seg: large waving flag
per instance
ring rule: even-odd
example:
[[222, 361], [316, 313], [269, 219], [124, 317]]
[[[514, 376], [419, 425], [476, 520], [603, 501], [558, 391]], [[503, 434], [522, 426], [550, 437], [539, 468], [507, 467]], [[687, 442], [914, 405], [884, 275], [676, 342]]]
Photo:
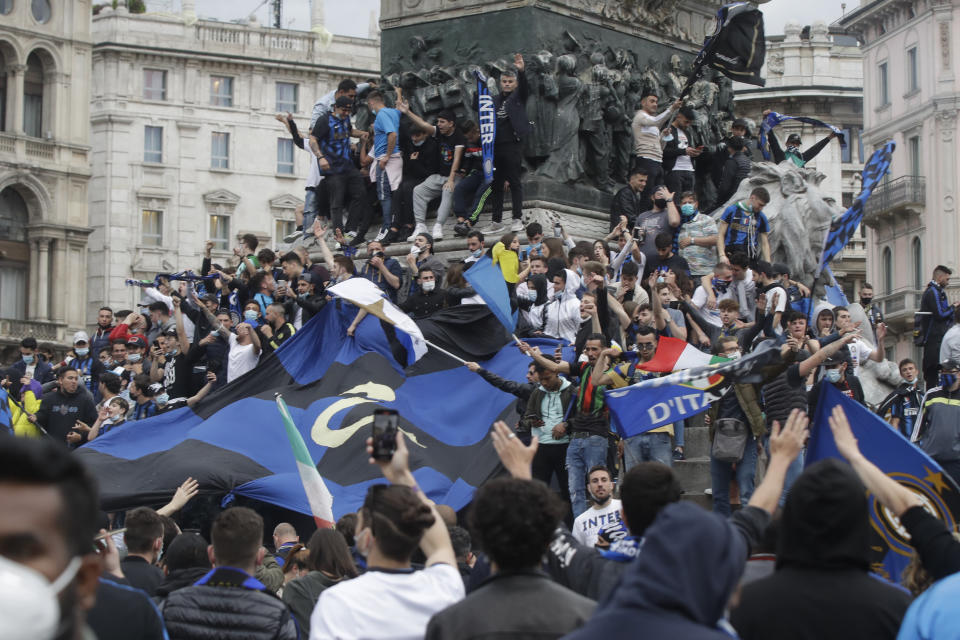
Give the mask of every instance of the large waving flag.
[[888, 171], [895, 146], [895, 142], [891, 140], [882, 147], [874, 152], [866, 164], [862, 173], [862, 186], [861, 191], [856, 197], [851, 207], [832, 223], [825, 241], [817, 274], [846, 246], [860, 224], [864, 214], [864, 205], [874, 189]]
[[642, 381], [623, 388], [606, 391], [605, 395], [613, 425], [622, 437], [630, 437], [698, 414], [709, 409], [711, 403], [718, 399], [735, 383], [761, 382], [763, 369], [779, 360], [779, 348], [770, 341], [766, 341], [751, 353], [739, 359], [697, 366], [665, 376]]
[[9, 406], [8, 394], [5, 388], [0, 387], [0, 426], [11, 433], [13, 432], [12, 421], [12, 413]]
[[702, 75], [704, 66], [709, 66], [720, 71], [732, 80], [759, 86], [765, 85], [765, 80], [760, 74], [765, 58], [765, 44], [763, 14], [748, 2], [734, 2], [723, 6], [718, 10], [716, 18], [716, 28], [713, 34], [707, 36], [693, 66], [693, 70], [682, 95], [685, 95], [696, 79]]
[[818, 119], [805, 116], [796, 116], [784, 115], [772, 110], [763, 120], [761, 124], [758, 139], [758, 144], [763, 156], [766, 160], [770, 160], [770, 155], [769, 148], [767, 144], [767, 136], [772, 129], [785, 121], [792, 120], [830, 129], [834, 133], [836, 134], [841, 144], [846, 144], [845, 138], [842, 130], [835, 126], [824, 122]]
[[[840, 458], [827, 418], [837, 404], [843, 408], [862, 453], [886, 474], [921, 496], [926, 509], [943, 521], [951, 531], [960, 520], [960, 490], [936, 462], [880, 418], [865, 407], [847, 397], [831, 385], [823, 385], [821, 392], [806, 454], [806, 465], [828, 457]], [[914, 552], [898, 519], [877, 501], [871, 493], [869, 497], [869, 512], [872, 524], [870, 545], [873, 571], [894, 582], [899, 582], [901, 572], [905, 568]]]
[[427, 352], [427, 345], [420, 329], [412, 319], [386, 297], [385, 293], [371, 281], [365, 278], [353, 277], [326, 289], [329, 293], [347, 300], [387, 324], [400, 329], [402, 333], [387, 336], [395, 339], [405, 348], [408, 355], [407, 365], [412, 364]]
[[511, 308], [509, 293], [501, 270], [494, 265], [489, 255], [485, 255], [464, 272], [464, 277], [487, 304], [491, 311], [510, 333], [515, 330], [519, 312]]
[[651, 372], [671, 372], [714, 364], [727, 361], [727, 358], [719, 357], [705, 352], [692, 345], [684, 340], [670, 337], [661, 337], [658, 342], [657, 349], [653, 358], [648, 362], [638, 365], [639, 369]]
[[[495, 473], [499, 463], [488, 434], [492, 422], [513, 416], [515, 398], [494, 388], [446, 356], [431, 351], [412, 366], [398, 359], [381, 325], [369, 318], [359, 325], [352, 339], [344, 333], [358, 311], [357, 306], [336, 298], [274, 353], [252, 370], [191, 408], [183, 408], [113, 430], [75, 452], [99, 479], [103, 509], [110, 511], [166, 502], [186, 476], [197, 478], [202, 494], [215, 495], [236, 494], [308, 515], [315, 513], [304, 490], [298, 459], [279, 424], [274, 394], [282, 392], [291, 419], [333, 500], [333, 517], [359, 509], [369, 485], [383, 480], [377, 468], [368, 464], [365, 446], [375, 408], [391, 408], [399, 411], [399, 426], [408, 437], [411, 467], [420, 487], [436, 502], [460, 509], [468, 503], [477, 487]], [[483, 367], [507, 379], [522, 380], [530, 360], [513, 347], [485, 305], [458, 307], [450, 319], [440, 311], [423, 327], [430, 340], [478, 360], [488, 358]], [[475, 336], [474, 342], [455, 346], [441, 340], [446, 336]]]

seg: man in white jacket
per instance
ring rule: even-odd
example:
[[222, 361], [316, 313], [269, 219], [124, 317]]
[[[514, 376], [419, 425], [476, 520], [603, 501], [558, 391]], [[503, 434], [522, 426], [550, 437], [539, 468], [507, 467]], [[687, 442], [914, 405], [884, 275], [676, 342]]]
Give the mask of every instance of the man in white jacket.
[[668, 109], [657, 115], [658, 96], [653, 92], [643, 94], [640, 103], [641, 107], [633, 117], [632, 128], [634, 139], [634, 166], [647, 170], [647, 182], [641, 194], [641, 200], [652, 205], [652, 195], [658, 187], [664, 184], [664, 175], [662, 163], [661, 129], [682, 105], [682, 100], [675, 101]]

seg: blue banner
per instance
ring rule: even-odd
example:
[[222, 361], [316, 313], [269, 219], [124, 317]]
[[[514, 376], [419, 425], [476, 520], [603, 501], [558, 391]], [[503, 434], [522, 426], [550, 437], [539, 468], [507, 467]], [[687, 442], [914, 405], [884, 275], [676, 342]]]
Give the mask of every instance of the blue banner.
[[518, 311], [512, 310], [508, 290], [501, 270], [494, 265], [489, 255], [484, 255], [463, 273], [464, 277], [486, 303], [490, 310], [509, 332], [514, 332], [518, 319]]
[[12, 413], [10, 409], [7, 390], [0, 386], [0, 426], [12, 433]]
[[496, 111], [493, 98], [490, 94], [487, 82], [487, 77], [480, 71], [476, 69], [475, 74], [477, 82], [477, 109], [482, 147], [482, 165], [484, 173], [485, 182], [492, 182], [494, 171], [494, 144], [496, 132]]
[[846, 144], [845, 138], [842, 130], [835, 126], [814, 118], [803, 116], [793, 116], [785, 115], [771, 111], [764, 119], [761, 124], [758, 139], [758, 146], [765, 160], [770, 160], [770, 154], [767, 142], [767, 135], [774, 127], [785, 121], [792, 120], [830, 129], [838, 138], [842, 145]]
[[[839, 405], [843, 408], [863, 455], [890, 477], [921, 496], [926, 509], [942, 520], [952, 531], [960, 517], [960, 490], [936, 462], [879, 417], [829, 384], [824, 384], [821, 389], [815, 419], [812, 425], [805, 464], [809, 465], [824, 458], [841, 458], [827, 420], [834, 407]], [[898, 584], [902, 570], [907, 566], [914, 552], [898, 519], [869, 494], [869, 512], [872, 525], [870, 546], [872, 571]]]
[[833, 284], [824, 284], [825, 296], [827, 300], [831, 305], [838, 306], [847, 306], [849, 302], [842, 288], [837, 281], [829, 267], [830, 266], [826, 266], [823, 271], [828, 275], [829, 279]]
[[862, 173], [862, 190], [856, 197], [851, 207], [832, 223], [824, 244], [823, 251], [819, 265], [818, 273], [844, 248], [859, 226], [864, 214], [864, 205], [874, 189], [889, 170], [892, 154], [895, 148], [895, 142], [891, 140], [882, 147], [874, 152], [866, 164]]

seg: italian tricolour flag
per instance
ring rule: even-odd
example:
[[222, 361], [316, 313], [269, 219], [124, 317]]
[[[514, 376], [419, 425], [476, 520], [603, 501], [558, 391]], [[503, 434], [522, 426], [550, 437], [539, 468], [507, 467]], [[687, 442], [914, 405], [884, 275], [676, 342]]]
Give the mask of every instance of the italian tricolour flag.
[[666, 373], [719, 363], [725, 362], [729, 359], [706, 353], [685, 341], [670, 337], [660, 337], [654, 357], [648, 363], [638, 364], [637, 368], [645, 371]]
[[319, 528], [335, 528], [335, 522], [332, 510], [333, 499], [308, 452], [306, 445], [289, 412], [287, 405], [281, 396], [277, 393], [276, 400], [295, 459], [297, 467], [312, 513]]

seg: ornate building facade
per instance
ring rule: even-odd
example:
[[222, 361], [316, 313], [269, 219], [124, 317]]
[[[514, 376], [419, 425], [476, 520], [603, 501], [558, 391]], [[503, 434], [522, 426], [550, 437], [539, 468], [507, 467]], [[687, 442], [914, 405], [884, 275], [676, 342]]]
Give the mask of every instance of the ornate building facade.
[[960, 226], [957, 208], [960, 168], [958, 160], [957, 117], [960, 106], [960, 0], [862, 0], [860, 6], [837, 22], [862, 43], [864, 87], [864, 148], [868, 153], [892, 138], [897, 144], [889, 177], [867, 203], [864, 221], [867, 227], [869, 276], [874, 282], [892, 331], [887, 340], [888, 357], [916, 356], [912, 342], [913, 314], [935, 266], [942, 263], [955, 271], [948, 290], [951, 300], [957, 300], [960, 283]]
[[31, 334], [40, 342], [62, 343], [71, 331], [84, 327], [86, 316], [86, 284], [84, 276], [89, 229], [87, 197], [89, 169], [90, 6], [89, 0], [58, 2], [50, 0], [0, 0], [0, 344], [8, 347]]
[[139, 292], [125, 285], [125, 278], [153, 278], [156, 273], [199, 267], [206, 240], [214, 241], [213, 262], [226, 263], [239, 236], [251, 232], [261, 239], [261, 246], [275, 247], [294, 226], [294, 210], [303, 200], [309, 156], [293, 145], [284, 127], [273, 118], [279, 112], [290, 112], [305, 135], [313, 102], [348, 77], [360, 81], [379, 76], [379, 42], [373, 39], [330, 36], [322, 27], [322, 5], [315, 3], [313, 31], [270, 29], [254, 23], [231, 23], [197, 19], [192, 2], [184, 2], [177, 14], [133, 14], [105, 9], [93, 18], [93, 83], [90, 120], [93, 157], [90, 204], [91, 235], [88, 268], [89, 293], [86, 313], [91, 317], [99, 305], [132, 308]]

